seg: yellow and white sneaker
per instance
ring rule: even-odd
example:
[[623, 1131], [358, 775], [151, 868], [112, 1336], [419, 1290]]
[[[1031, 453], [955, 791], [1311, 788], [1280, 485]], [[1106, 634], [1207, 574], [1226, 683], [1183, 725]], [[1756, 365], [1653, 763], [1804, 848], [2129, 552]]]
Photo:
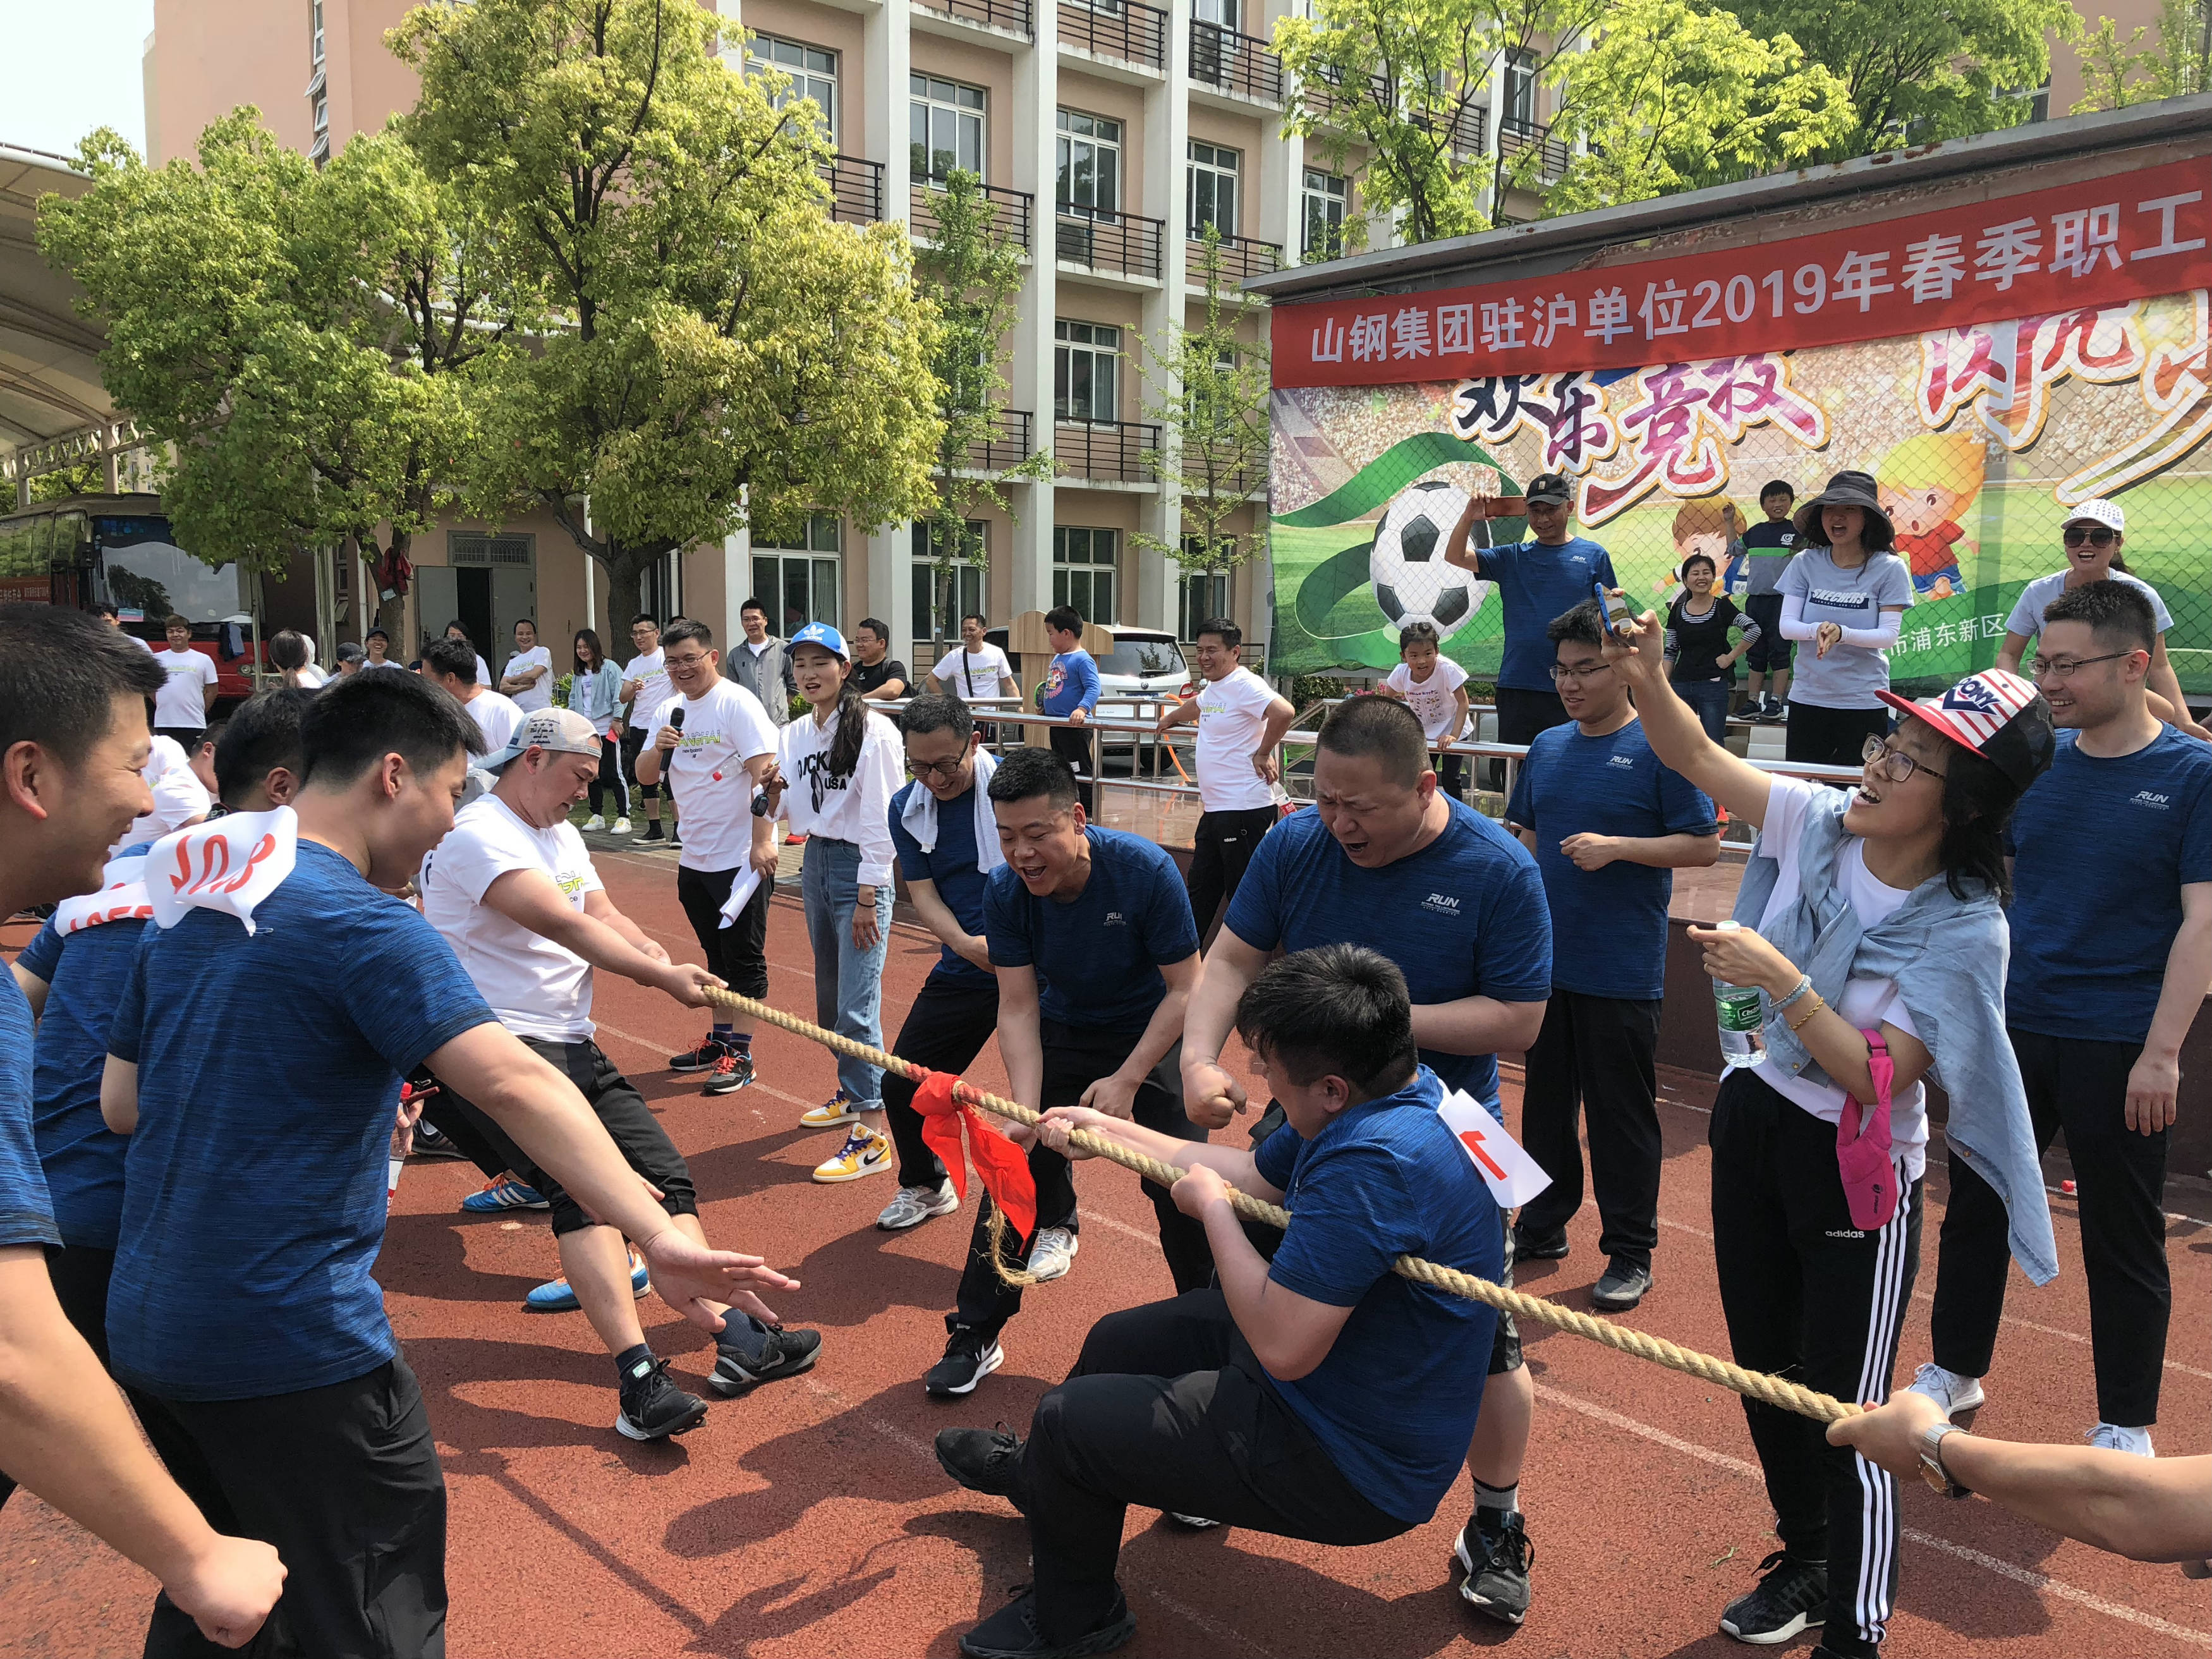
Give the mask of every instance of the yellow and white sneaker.
[[816, 1182], [830, 1184], [852, 1181], [891, 1170], [896, 1163], [894, 1146], [887, 1136], [857, 1124], [851, 1129], [839, 1153], [817, 1166], [811, 1174]]
[[824, 1128], [857, 1121], [860, 1117], [850, 1097], [841, 1089], [832, 1099], [802, 1114], [801, 1127], [811, 1128]]

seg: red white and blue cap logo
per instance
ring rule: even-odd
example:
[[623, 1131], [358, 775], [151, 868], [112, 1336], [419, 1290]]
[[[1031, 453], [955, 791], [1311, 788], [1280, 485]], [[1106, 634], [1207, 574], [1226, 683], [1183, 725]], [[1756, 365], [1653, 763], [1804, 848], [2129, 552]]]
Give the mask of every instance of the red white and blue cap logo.
[[[1951, 741], [1993, 760], [2023, 787], [2049, 763], [2051, 719], [2034, 684], [2019, 674], [1991, 668], [1962, 678], [1939, 696], [1915, 701], [1884, 690], [1881, 699], [1902, 713], [1924, 720]], [[2022, 716], [2033, 714], [2033, 735], [2014, 726]], [[2016, 741], [1998, 744], [1999, 738], [2011, 730]]]

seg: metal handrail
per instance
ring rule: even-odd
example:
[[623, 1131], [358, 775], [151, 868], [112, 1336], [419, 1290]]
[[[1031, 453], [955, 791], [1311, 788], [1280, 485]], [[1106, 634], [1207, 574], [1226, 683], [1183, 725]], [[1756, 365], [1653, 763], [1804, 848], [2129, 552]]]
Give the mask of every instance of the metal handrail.
[[[1281, 267], [1283, 249], [1280, 244], [1239, 235], [1217, 234], [1223, 276], [1240, 282], [1252, 276], [1272, 273]], [[1201, 282], [1206, 241], [1203, 228], [1187, 230], [1188, 256], [1186, 283], [1195, 287]]]
[[964, 20], [983, 22], [1033, 38], [1032, 16], [1029, 0], [917, 0], [924, 9]]
[[831, 190], [830, 216], [834, 221], [853, 223], [871, 223], [882, 219], [884, 165], [869, 159], [837, 153], [819, 171]]
[[1499, 119], [1498, 149], [1501, 157], [1515, 155], [1531, 149], [1538, 149], [1542, 176], [1554, 179], [1564, 173], [1571, 161], [1569, 148], [1563, 141], [1552, 137], [1549, 124], [1522, 120], [1509, 114]]
[[1097, 208], [1069, 202], [1058, 202], [1055, 206], [1054, 255], [1056, 260], [1099, 270], [1158, 279], [1162, 275], [1162, 249], [1166, 233], [1166, 221], [1121, 210]]
[[[1032, 192], [979, 183], [975, 188], [991, 203], [993, 222], [999, 230], [1026, 251], [1030, 246], [1035, 198]], [[909, 221], [914, 235], [926, 237], [933, 234], [939, 225], [933, 202], [943, 188], [928, 179], [918, 178], [909, 180]]]
[[1055, 416], [1053, 450], [1056, 467], [1063, 475], [1103, 482], [1145, 483], [1149, 476], [1144, 458], [1147, 452], [1158, 453], [1161, 442], [1161, 428], [1156, 423], [1089, 420]]
[[1156, 68], [1164, 68], [1169, 12], [1139, 0], [1058, 0], [1060, 40], [1085, 51]]
[[1265, 40], [1243, 33], [1225, 25], [1194, 18], [1189, 24], [1190, 79], [1194, 82], [1267, 102], [1282, 103], [1284, 72], [1281, 60]]

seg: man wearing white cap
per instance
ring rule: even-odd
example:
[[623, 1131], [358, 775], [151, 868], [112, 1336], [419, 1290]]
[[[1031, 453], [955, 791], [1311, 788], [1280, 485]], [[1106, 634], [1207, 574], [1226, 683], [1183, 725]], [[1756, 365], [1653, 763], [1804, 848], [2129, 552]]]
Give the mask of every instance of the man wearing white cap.
[[[546, 708], [529, 714], [506, 748], [482, 763], [498, 780], [491, 790], [456, 815], [453, 829], [425, 860], [419, 881], [423, 908], [504, 1026], [574, 1083], [632, 1169], [657, 1189], [676, 1226], [703, 1243], [694, 1186], [687, 1165], [642, 1098], [592, 1041], [592, 970], [595, 966], [666, 992], [685, 1006], [704, 1006], [703, 988], [722, 983], [698, 964], [672, 964], [664, 951], [611, 904], [568, 813], [598, 775], [601, 746], [594, 725], [577, 711]], [[705, 1416], [706, 1404], [672, 1382], [646, 1343], [633, 1301], [641, 1292], [620, 1233], [589, 1217], [491, 1118], [454, 1095], [451, 1103], [550, 1205], [564, 1274], [588, 1320], [616, 1359], [621, 1403], [616, 1429], [628, 1438], [648, 1441], [685, 1432]], [[710, 1385], [726, 1395], [811, 1367], [819, 1334], [769, 1326], [735, 1309], [717, 1309], [727, 1316]]]
[[2144, 688], [2167, 707], [2150, 706], [2160, 717], [2199, 740], [2212, 741], [2212, 732], [2192, 719], [2166, 649], [2164, 638], [2173, 619], [2154, 587], [2128, 571], [2124, 558], [2125, 519], [2124, 508], [2113, 501], [2094, 497], [2075, 506], [2061, 528], [2066, 568], [2029, 582], [2021, 593], [2008, 619], [1997, 666], [2017, 672], [2029, 646], [2042, 634], [2045, 608], [2063, 592], [2106, 579], [2134, 586], [2148, 598], [2154, 615], [2156, 632]]

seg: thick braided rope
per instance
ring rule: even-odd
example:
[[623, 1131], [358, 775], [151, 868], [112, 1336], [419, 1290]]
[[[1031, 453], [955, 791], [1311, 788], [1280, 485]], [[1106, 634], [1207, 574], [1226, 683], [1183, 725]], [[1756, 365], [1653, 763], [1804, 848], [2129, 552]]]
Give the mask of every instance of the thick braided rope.
[[[1394, 1262], [1394, 1271], [1411, 1280], [1578, 1335], [1625, 1353], [1692, 1376], [1756, 1400], [1826, 1424], [1859, 1413], [1863, 1407], [1771, 1374], [1756, 1372], [1655, 1336], [1419, 1258], [1402, 1255]], [[754, 1000], [711, 988], [706, 994], [714, 1003], [808, 1038], [836, 1052], [909, 1079], [923, 1071], [896, 1055], [829, 1030]], [[1179, 1169], [1088, 1131], [1072, 1131], [1071, 1143], [1167, 1186], [1182, 1174]], [[1017, 1122], [1033, 1125], [1040, 1114], [961, 1082], [955, 1091], [960, 1101]], [[1231, 1199], [1238, 1213], [1278, 1228], [1287, 1227], [1291, 1214], [1280, 1207], [1231, 1188]]]

